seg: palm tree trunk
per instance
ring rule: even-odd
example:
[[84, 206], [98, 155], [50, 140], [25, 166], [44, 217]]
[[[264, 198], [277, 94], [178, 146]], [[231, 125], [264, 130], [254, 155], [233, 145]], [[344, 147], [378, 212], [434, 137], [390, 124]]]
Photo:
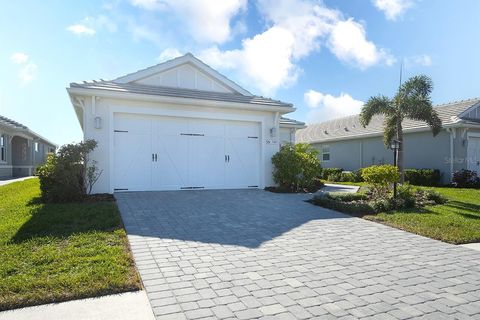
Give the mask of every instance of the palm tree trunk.
[[405, 178], [404, 173], [404, 151], [403, 153], [404, 148], [403, 137], [403, 130], [401, 122], [397, 122], [397, 140], [399, 143], [399, 148], [397, 154], [397, 164], [399, 169], [400, 177], [400, 183], [404, 183]]

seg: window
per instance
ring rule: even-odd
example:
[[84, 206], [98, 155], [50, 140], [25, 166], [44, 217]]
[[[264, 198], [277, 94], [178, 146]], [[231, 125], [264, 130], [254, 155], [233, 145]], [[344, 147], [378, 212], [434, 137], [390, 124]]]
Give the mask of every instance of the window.
[[330, 146], [328, 145], [324, 145], [326, 146], [322, 146], [322, 153], [321, 151], [322, 157], [322, 161], [329, 161], [330, 159]]
[[6, 139], [5, 135], [0, 135], [0, 161], [2, 162], [6, 162]]
[[38, 152], [39, 150], [39, 146], [38, 142], [35, 142], [34, 144], [34, 148], [35, 152]]

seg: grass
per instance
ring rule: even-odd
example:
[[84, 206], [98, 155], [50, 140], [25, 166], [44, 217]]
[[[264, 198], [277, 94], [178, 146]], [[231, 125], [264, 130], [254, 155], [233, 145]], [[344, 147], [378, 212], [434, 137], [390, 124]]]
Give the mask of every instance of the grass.
[[375, 215], [367, 215], [363, 217], [368, 220], [375, 221], [410, 232], [449, 243], [458, 244], [480, 242], [480, 190], [471, 189], [445, 188], [432, 188], [442, 194], [449, 200], [446, 204], [403, 210], [397, 210]]
[[70, 203], [66, 204], [42, 204], [39, 200], [39, 179], [30, 179], [0, 187], [0, 310], [102, 295], [140, 289], [140, 282], [128, 247], [128, 243], [115, 202]]

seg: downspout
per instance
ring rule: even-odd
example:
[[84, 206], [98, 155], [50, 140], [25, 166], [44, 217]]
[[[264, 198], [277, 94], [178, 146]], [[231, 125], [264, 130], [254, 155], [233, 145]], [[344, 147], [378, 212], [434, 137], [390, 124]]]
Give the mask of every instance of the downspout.
[[452, 181], [454, 170], [454, 143], [455, 133], [456, 133], [454, 128], [448, 128], [447, 130], [450, 134], [450, 182]]

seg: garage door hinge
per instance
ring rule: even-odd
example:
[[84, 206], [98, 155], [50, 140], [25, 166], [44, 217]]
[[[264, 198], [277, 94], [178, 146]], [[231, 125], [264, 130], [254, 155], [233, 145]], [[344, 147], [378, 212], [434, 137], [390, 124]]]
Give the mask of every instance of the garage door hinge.
[[249, 139], [258, 139], [258, 137], [256, 136], [248, 136]]
[[127, 133], [128, 133], [128, 130], [114, 130], [114, 132]]
[[204, 188], [203, 186], [197, 186], [193, 187], [182, 187], [179, 189], [186, 190], [200, 189], [204, 189]]
[[126, 191], [130, 189], [127, 188], [114, 188], [114, 191]]
[[180, 135], [189, 136], [204, 136], [204, 134], [200, 134], [188, 133], [180, 133]]
[[250, 185], [252, 186], [248, 186], [248, 188], [258, 188], [258, 185]]

